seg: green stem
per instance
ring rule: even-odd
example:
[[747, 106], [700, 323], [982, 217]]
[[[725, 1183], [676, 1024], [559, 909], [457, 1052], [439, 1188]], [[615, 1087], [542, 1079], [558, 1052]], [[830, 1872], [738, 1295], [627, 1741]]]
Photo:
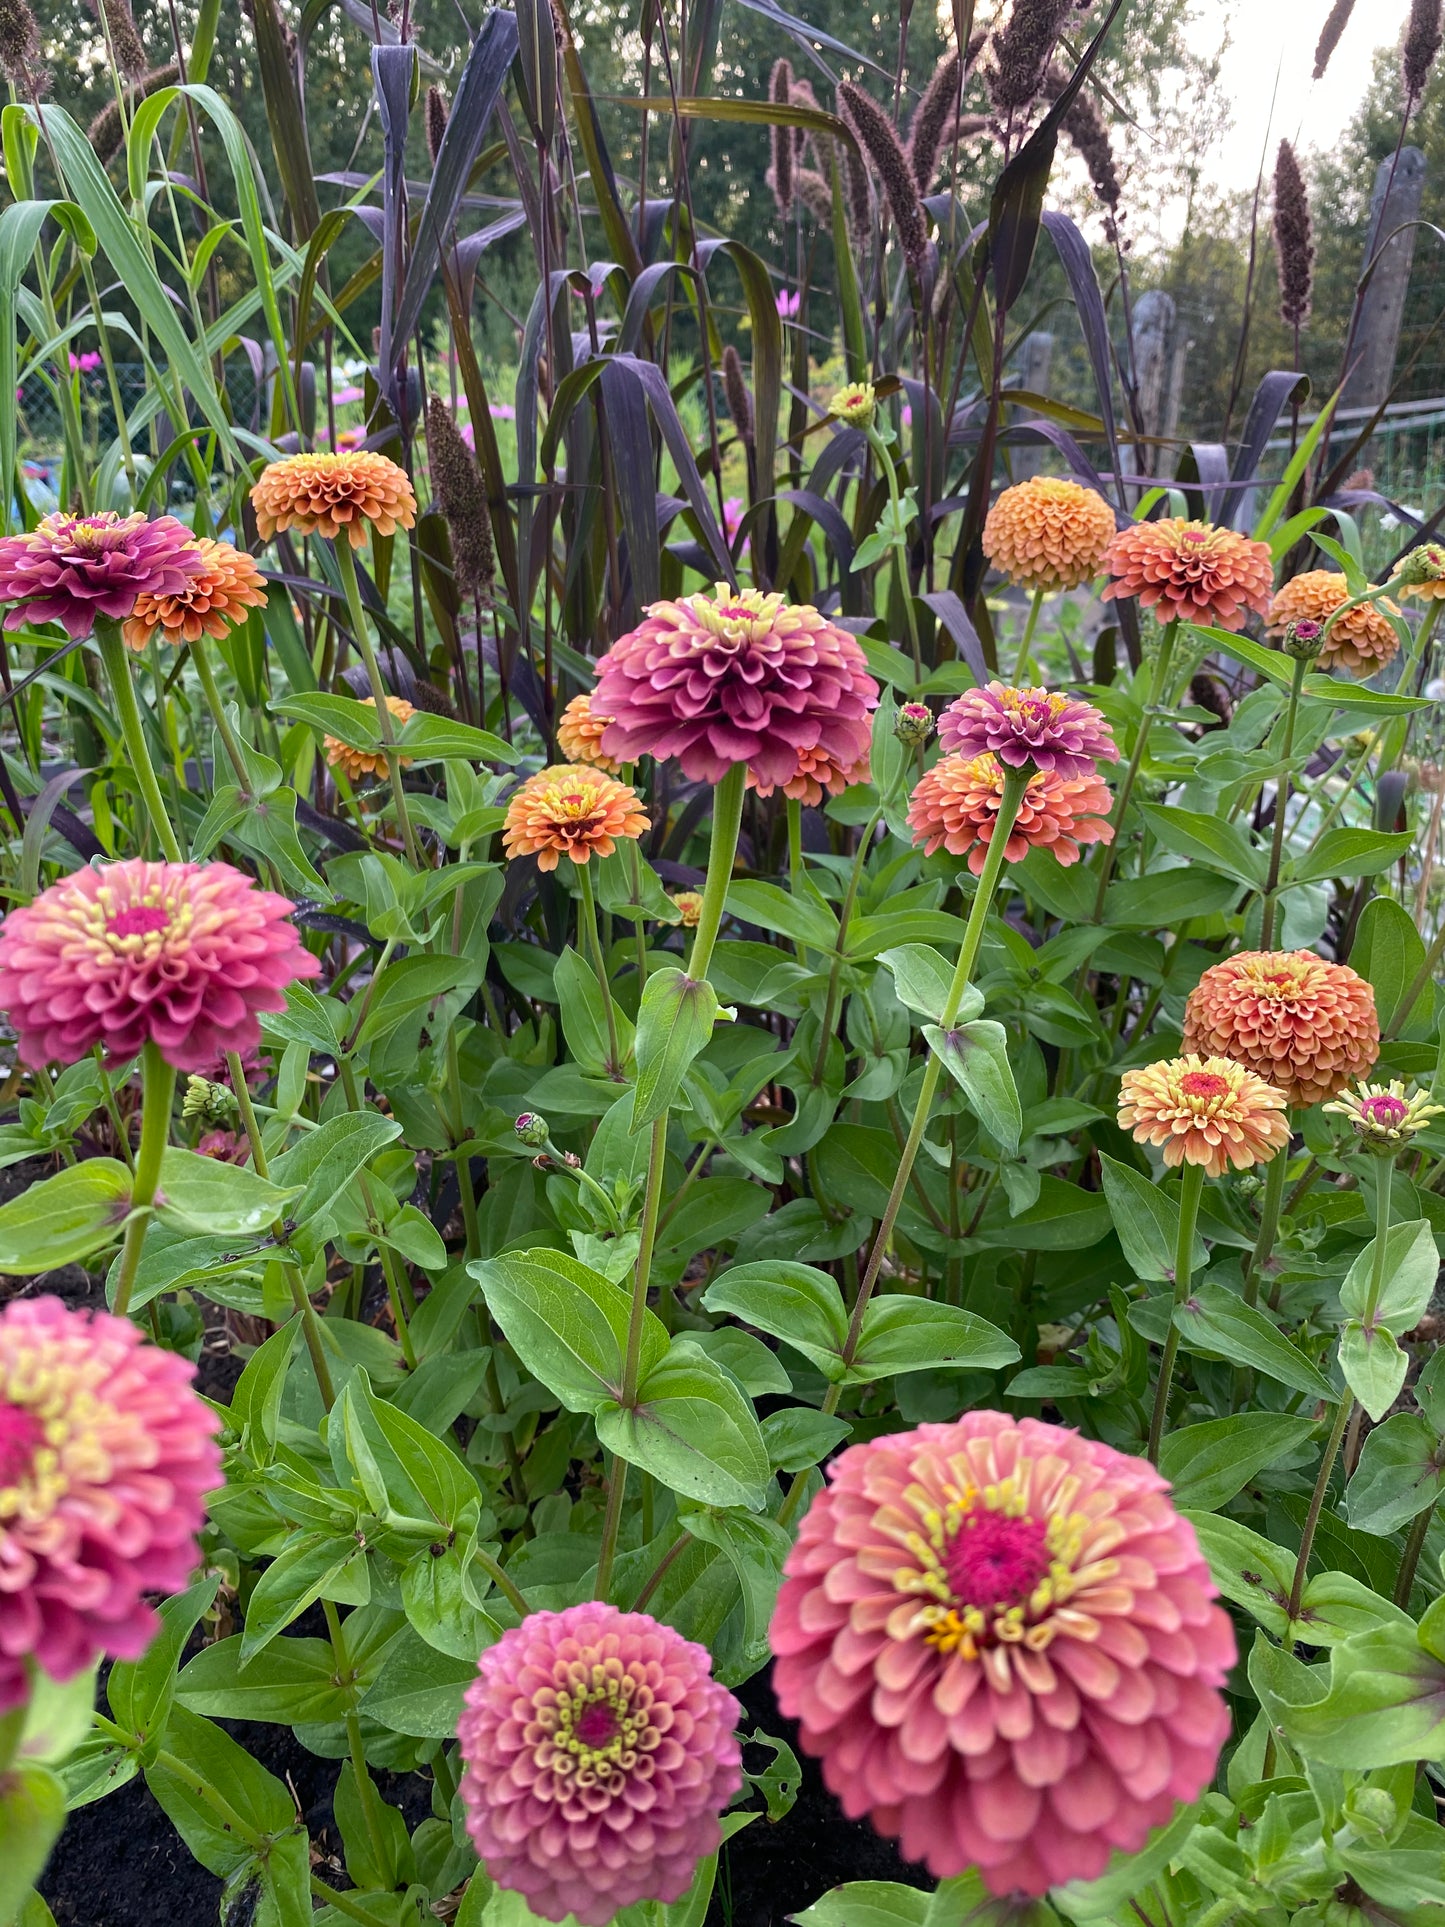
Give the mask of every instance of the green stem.
[[826, 1069], [828, 1051], [836, 1018], [848, 929], [855, 903], [867, 854], [882, 816], [880, 810], [870, 818], [856, 852], [839, 918], [839, 934], [830, 972], [818, 1049], [812, 1075], [814, 1088], [821, 1087]]
[[150, 755], [132, 680], [129, 654], [116, 623], [104, 618], [96, 623], [95, 634], [112, 692], [124, 742], [151, 826], [166, 859], [175, 864], [183, 861], [180, 845], [167, 813]]
[[1259, 1228], [1243, 1278], [1243, 1297], [1245, 1303], [1252, 1306], [1257, 1303], [1261, 1275], [1271, 1258], [1280, 1220], [1289, 1159], [1289, 1145], [1285, 1143], [1266, 1167]]
[[[785, 800], [785, 806], [789, 859], [789, 894], [796, 898], [800, 892], [800, 886], [806, 872], [806, 861], [802, 844], [801, 801], [788, 796]], [[799, 962], [804, 961], [806, 947], [800, 939], [794, 939], [792, 948]]]
[[[286, 1279], [294, 1307], [302, 1316], [304, 1337], [324, 1407], [329, 1413], [335, 1402], [335, 1393], [325, 1353], [320, 1322], [297, 1265], [282, 1261], [282, 1272]], [[269, 1164], [241, 1058], [237, 1052], [226, 1052], [227, 1069], [251, 1152], [252, 1167], [258, 1177], [269, 1181]], [[278, 1221], [272, 1225], [272, 1235], [280, 1244], [285, 1242], [284, 1226]]]
[[485, 1571], [495, 1587], [499, 1590], [521, 1617], [525, 1619], [531, 1609], [525, 1596], [500, 1565], [484, 1548], [476, 1547], [473, 1556], [475, 1561]]
[[1381, 1160], [1377, 1170], [1375, 1237], [1373, 1243], [1371, 1275], [1363, 1321], [1368, 1336], [1373, 1336], [1374, 1324], [1385, 1282], [1388, 1251], [1388, 1235], [1391, 1219], [1393, 1160]]
[[[1191, 1163], [1186, 1164], [1181, 1175], [1178, 1234], [1176, 1242], [1172, 1309], [1175, 1313], [1187, 1301], [1192, 1281], [1193, 1247], [1204, 1180], [1204, 1166]], [[1157, 1462], [1179, 1343], [1179, 1331], [1172, 1317], [1162, 1357], [1149, 1429], [1147, 1453], [1151, 1461]]]
[[199, 635], [189, 646], [192, 662], [226, 754], [241, 790], [250, 792], [251, 780], [239, 742], [225, 712], [204, 637]]
[[[378, 1807], [378, 1796], [367, 1766], [359, 1718], [354, 1705], [349, 1705], [344, 1717], [349, 1753], [373, 1863], [379, 1871], [388, 1863], [385, 1829]], [[337, 1676], [343, 1687], [353, 1683], [354, 1677], [339, 1615], [334, 1604], [325, 1598], [321, 1602], [335, 1661]]]
[[[908, 571], [906, 537], [900, 533], [895, 541], [893, 559], [908, 626], [916, 683], [923, 680], [920, 639]], [[871, 425], [864, 432], [883, 469], [888, 488], [894, 529], [898, 530], [901, 501], [897, 472], [887, 445], [875, 427]]]
[[608, 1039], [608, 1067], [615, 1076], [621, 1074], [621, 1059], [613, 1000], [599, 933], [594, 894], [588, 864], [573, 864], [580, 888], [579, 920], [584, 936], [584, 944], [597, 979], [605, 1013]]
[[730, 769], [715, 789], [712, 835], [702, 907], [687, 967], [687, 976], [694, 981], [705, 979], [719, 932], [736, 851], [746, 785], [746, 764], [739, 764]]
[[376, 1927], [376, 1915], [359, 1904], [351, 1893], [333, 1888], [313, 1872], [310, 1877], [310, 1893], [344, 1918], [357, 1922], [359, 1927]]
[[127, 1314], [161, 1171], [161, 1164], [168, 1141], [177, 1070], [163, 1058], [157, 1045], [148, 1039], [142, 1050], [142, 1126], [131, 1193], [130, 1207], [112, 1311], [119, 1317]]
[[605, 1601], [610, 1590], [620, 1528], [627, 1476], [627, 1462], [614, 1452], [610, 1464], [607, 1499], [594, 1586], [594, 1598]]
[[1013, 681], [1016, 687], [1026, 687], [1026, 675], [1031, 674], [1030, 654], [1045, 591], [1041, 587], [1034, 591], [1014, 673]]
[[[1308, 1565], [1319, 1520], [1335, 1463], [1355, 1401], [1348, 1389], [1339, 1401], [1334, 1421], [1328, 1439], [1304, 1524], [1287, 1610], [1288, 1618], [1291, 1624], [1299, 1617]], [[1291, 1636], [1290, 1649], [1294, 1642]]]
[[1293, 672], [1285, 716], [1280, 768], [1276, 786], [1275, 812], [1268, 870], [1262, 898], [1260, 950], [1269, 951], [1273, 946], [1277, 894], [1285, 841], [1287, 808], [1290, 796], [1290, 780], [1289, 763], [1292, 756], [1298, 707], [1307, 663], [1297, 657], [1293, 663]]
[[404, 844], [409, 858], [417, 869], [424, 867], [407, 808], [401, 776], [400, 759], [395, 747], [395, 729], [386, 691], [362, 606], [354, 559], [348, 539], [339, 539], [333, 545], [347, 606], [349, 623], [366, 667], [375, 706], [392, 795]]
[[1433, 1503], [1426, 1506], [1413, 1522], [1402, 1553], [1401, 1562], [1393, 1594], [1393, 1602], [1407, 1612], [1415, 1576], [1435, 1509]]
[[1148, 699], [1142, 716], [1129, 763], [1116, 796], [1111, 818], [1115, 828], [1115, 843], [1104, 847], [1092, 921], [1102, 922], [1106, 892], [1112, 873], [1114, 855], [1146, 751], [1153, 723], [1160, 710], [1175, 646], [1178, 624], [1171, 621], [1165, 628], [1158, 653], [1155, 658]]
[[[405, 1300], [409, 1293], [409, 1287], [405, 1289], [396, 1253], [385, 1243], [378, 1238], [378, 1254], [386, 1284], [395, 1327], [405, 1362], [409, 1370], [416, 1370], [417, 1358], [409, 1330]], [[410, 1310], [415, 1311], [414, 1298]]]

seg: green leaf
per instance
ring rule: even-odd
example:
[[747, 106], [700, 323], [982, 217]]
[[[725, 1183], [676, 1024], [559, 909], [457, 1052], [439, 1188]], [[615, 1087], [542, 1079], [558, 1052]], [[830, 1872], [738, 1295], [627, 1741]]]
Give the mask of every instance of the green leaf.
[[1326, 1378], [1273, 1323], [1262, 1310], [1245, 1304], [1242, 1298], [1221, 1285], [1206, 1281], [1193, 1290], [1189, 1299], [1174, 1311], [1174, 1322], [1186, 1349], [1257, 1369], [1278, 1382], [1314, 1398], [1336, 1403], [1338, 1395]]
[[[472, 1263], [468, 1268], [482, 1290], [491, 1313], [524, 1364], [571, 1411], [595, 1414], [620, 1394], [630, 1309], [629, 1293], [561, 1251], [535, 1250]], [[663, 1322], [649, 1311], [644, 1317], [640, 1369], [643, 1375], [662, 1360], [669, 1346]]]
[[1234, 1520], [1196, 1511], [1184, 1511], [1193, 1525], [1216, 1584], [1225, 1597], [1246, 1609], [1277, 1638], [1284, 1636], [1287, 1625], [1287, 1607], [1294, 1574], [1295, 1556]]
[[1160, 804], [1142, 804], [1141, 811], [1158, 840], [1168, 850], [1259, 889], [1266, 881], [1267, 861], [1264, 851], [1256, 849], [1242, 829], [1220, 817]]
[[1171, 927], [1186, 919], [1205, 917], [1228, 909], [1238, 899], [1241, 885], [1231, 878], [1190, 867], [1157, 871], [1152, 875], [1112, 883], [1106, 893], [1105, 922], [1114, 927], [1156, 929]]
[[1381, 1420], [1394, 1403], [1404, 1382], [1409, 1363], [1408, 1355], [1383, 1324], [1370, 1328], [1352, 1319], [1342, 1329], [1339, 1346], [1340, 1368], [1349, 1388], [1374, 1422]]
[[[563, 1032], [574, 1061], [589, 1074], [598, 1078], [613, 1075], [621, 1067], [611, 1065], [607, 1013], [595, 971], [569, 945], [557, 956], [554, 973], [554, 986], [559, 1005]], [[625, 1057], [624, 1032], [630, 1045], [632, 1027], [619, 1011], [613, 1021], [619, 1018], [618, 1049]]]
[[1198, 1811], [1195, 1806], [1185, 1806], [1163, 1827], [1155, 1829], [1142, 1849], [1135, 1853], [1115, 1852], [1103, 1874], [1093, 1881], [1072, 1881], [1051, 1889], [1050, 1899], [1060, 1912], [1083, 1927], [1090, 1923], [1110, 1921], [1123, 1914], [1131, 1899], [1158, 1877], [1177, 1855], [1197, 1823]]
[[337, 1722], [345, 1718], [380, 1671], [387, 1646], [374, 1650], [355, 1669], [356, 1679], [337, 1684], [335, 1657], [328, 1641], [317, 1638], [276, 1637], [266, 1648], [264, 1658], [249, 1666], [243, 1665], [240, 1634], [203, 1648], [182, 1670], [176, 1688], [176, 1701], [196, 1714], [290, 1725]]
[[726, 1326], [710, 1331], [700, 1331], [689, 1333], [693, 1340], [735, 1377], [751, 1398], [772, 1394], [788, 1395], [792, 1390], [791, 1381], [777, 1354], [759, 1339], [735, 1326]]
[[479, 1500], [478, 1484], [456, 1451], [404, 1411], [375, 1395], [364, 1370], [355, 1370], [331, 1418], [328, 1436], [332, 1457], [341, 1476], [350, 1464], [370, 1498], [369, 1481], [380, 1478], [384, 1506], [408, 1519], [429, 1522], [442, 1539], [456, 1529], [465, 1509]]
[[312, 1227], [314, 1237], [324, 1242], [327, 1214], [365, 1164], [389, 1143], [401, 1136], [403, 1127], [394, 1119], [373, 1110], [347, 1112], [326, 1119], [317, 1129], [303, 1133], [298, 1142], [271, 1163], [273, 1182], [300, 1191], [287, 1214], [300, 1225]]
[[475, 762], [513, 764], [520, 760], [522, 752], [488, 731], [445, 717], [418, 710], [406, 720], [396, 739], [399, 750], [416, 764], [453, 760]]
[[1445, 1664], [1425, 1647], [1413, 1628], [1391, 1625], [1357, 1635], [1332, 1647], [1329, 1686], [1322, 1700], [1291, 1708], [1285, 1723], [1289, 1741], [1315, 1761], [1362, 1771], [1403, 1763], [1445, 1759]]
[[1326, 832], [1312, 851], [1299, 859], [1294, 866], [1290, 880], [1296, 884], [1319, 880], [1368, 876], [1386, 869], [1412, 845], [1412, 832], [1388, 833], [1356, 828], [1336, 828]]
[[782, 1471], [795, 1474], [819, 1463], [850, 1435], [852, 1426], [850, 1422], [808, 1407], [795, 1407], [771, 1414], [762, 1421], [761, 1428], [771, 1464]]
[[262, 1233], [285, 1216], [288, 1205], [298, 1194], [295, 1186], [283, 1186], [261, 1179], [252, 1169], [170, 1146], [163, 1152], [156, 1210], [161, 1223], [207, 1234], [238, 1235]]
[[[954, 976], [954, 968], [929, 944], [900, 944], [878, 953], [878, 960], [892, 973], [896, 995], [908, 1008], [937, 1024], [941, 1022]], [[984, 996], [971, 984], [966, 987], [958, 1014], [959, 1021], [968, 1021], [984, 1008]]]
[[1392, 898], [1376, 895], [1366, 905], [1361, 914], [1348, 960], [1351, 966], [1372, 985], [1380, 1028], [1388, 1028], [1407, 989], [1417, 980], [1426, 958], [1425, 943], [1408, 911]]
[[637, 1070], [631, 1126], [638, 1131], [663, 1115], [675, 1100], [687, 1068], [710, 1039], [718, 1008], [717, 995], [708, 981], [691, 979], [680, 969], [663, 968], [650, 974], [641, 1001], [635, 1043]]
[[458, 1659], [437, 1651], [408, 1626], [391, 1645], [379, 1674], [362, 1701], [361, 1712], [391, 1731], [424, 1738], [454, 1739], [466, 1688], [476, 1676], [476, 1662]]
[[473, 1600], [467, 1574], [473, 1557], [473, 1541], [448, 1543], [439, 1540], [419, 1550], [401, 1572], [401, 1599], [409, 1622], [436, 1650], [474, 1662], [481, 1651], [500, 1637], [501, 1629]]
[[161, 1744], [177, 1686], [176, 1667], [193, 1630], [215, 1599], [220, 1577], [213, 1575], [201, 1579], [185, 1591], [161, 1602], [162, 1631], [140, 1661], [114, 1663], [107, 1680], [107, 1698], [114, 1720], [128, 1732], [148, 1742], [141, 1752], [146, 1764]]
[[67, 1810], [66, 1790], [60, 1780], [44, 1766], [23, 1763], [8, 1770], [0, 1787], [0, 1919], [9, 1922], [14, 1918], [34, 1881], [38, 1879], [64, 1824]]
[[165, 1751], [182, 1770], [157, 1762], [146, 1771], [147, 1783], [197, 1861], [223, 1879], [250, 1862], [251, 1846], [221, 1820], [196, 1790], [198, 1782], [222, 1789], [227, 1802], [256, 1834], [278, 1838], [296, 1827], [296, 1808], [288, 1789], [221, 1728], [178, 1705], [172, 1711]]
[[768, 1260], [731, 1268], [709, 1286], [701, 1302], [713, 1314], [728, 1315], [780, 1339], [807, 1358], [835, 1382], [843, 1375], [841, 1355], [847, 1338], [848, 1318], [837, 1284], [829, 1274], [807, 1265], [785, 1260]]
[[1445, 1495], [1445, 1445], [1431, 1424], [1417, 1412], [1400, 1412], [1389, 1417], [1370, 1431], [1345, 1495], [1345, 1511], [1352, 1528], [1381, 1536], [1390, 1535]]
[[355, 1598], [353, 1585], [336, 1585], [348, 1568], [359, 1565], [360, 1575], [366, 1574], [366, 1550], [353, 1533], [306, 1533], [294, 1535], [283, 1552], [263, 1571], [248, 1601], [240, 1654], [242, 1665], [248, 1664], [285, 1628], [319, 1598]]
[[416, 1871], [406, 1824], [401, 1812], [373, 1792], [370, 1822], [365, 1811], [353, 1761], [343, 1761], [334, 1796], [334, 1814], [341, 1837], [348, 1876], [356, 1888], [389, 1891], [406, 1884]]
[[[1179, 1229], [1179, 1205], [1176, 1197], [1132, 1167], [1100, 1151], [1101, 1178], [1116, 1233], [1137, 1279], [1167, 1281], [1173, 1280]], [[1205, 1244], [1196, 1231], [1192, 1256], [1193, 1267], [1202, 1268], [1208, 1258]]]
[[[1413, 1328], [1429, 1304], [1439, 1270], [1439, 1256], [1429, 1220], [1421, 1219], [1393, 1224], [1388, 1229], [1383, 1268], [1383, 1285], [1374, 1321], [1398, 1337]], [[1367, 1311], [1376, 1245], [1372, 1239], [1353, 1262], [1340, 1289], [1341, 1306], [1351, 1318], [1362, 1319]]]
[[440, 998], [457, 992], [469, 997], [479, 986], [486, 966], [472, 959], [440, 954], [414, 954], [399, 960], [393, 960], [382, 974], [357, 1041], [357, 1049], [365, 1048], [391, 1033], [409, 1017], [427, 1008]]
[[230, 1399], [232, 1422], [241, 1434], [243, 1446], [255, 1463], [268, 1464], [276, 1441], [285, 1380], [301, 1329], [302, 1317], [299, 1313], [268, 1336], [247, 1361]]
[[765, 1664], [768, 1656], [768, 1629], [781, 1585], [783, 1564], [792, 1545], [792, 1536], [772, 1519], [751, 1517], [735, 1510], [709, 1510], [679, 1509], [679, 1522], [696, 1540], [719, 1547], [737, 1575], [744, 1607], [743, 1662]]
[[726, 910], [744, 922], [768, 929], [826, 952], [835, 951], [839, 939], [838, 920], [830, 908], [807, 897], [791, 895], [773, 884], [750, 880], [730, 882], [727, 893]]
[[652, 1474], [673, 1491], [704, 1504], [762, 1509], [770, 1476], [768, 1454], [752, 1406], [733, 1378], [688, 1338], [674, 1338], [664, 1356], [640, 1373], [637, 1408], [632, 1413], [610, 1400], [594, 1416], [598, 1437], [604, 1446]]
[[1020, 1358], [1019, 1346], [1007, 1334], [976, 1314], [955, 1307], [902, 1294], [875, 1295], [865, 1311], [855, 1361], [842, 1378], [845, 1384], [868, 1383], [880, 1378], [936, 1368], [990, 1370], [1007, 1366]]
[[1099, 1243], [1111, 1229], [1106, 1198], [1063, 1180], [1044, 1175], [1037, 1202], [1015, 1215], [1010, 1212], [1007, 1199], [995, 1197], [986, 1209], [974, 1238], [981, 1245], [1026, 1250], [1052, 1251], [1085, 1249]]
[[117, 1241], [128, 1209], [132, 1178], [124, 1165], [112, 1159], [89, 1159], [32, 1185], [0, 1208], [0, 1272], [26, 1277], [83, 1260]]
[[1318, 1430], [1316, 1420], [1302, 1416], [1256, 1411], [1196, 1424], [1166, 1434], [1160, 1445], [1159, 1470], [1172, 1484], [1175, 1505], [1212, 1512], [1225, 1504], [1264, 1468], [1298, 1450]]
[[1009, 1060], [1007, 1035], [1001, 1023], [978, 1018], [945, 1031], [931, 1024], [922, 1027], [925, 1040], [965, 1093], [986, 1130], [1010, 1156], [1017, 1153], [1022, 1125], [1022, 1109]]
[[893, 1882], [879, 1881], [855, 1881], [834, 1887], [806, 1909], [793, 1917], [797, 1927], [924, 1927], [932, 1896], [929, 1892]]

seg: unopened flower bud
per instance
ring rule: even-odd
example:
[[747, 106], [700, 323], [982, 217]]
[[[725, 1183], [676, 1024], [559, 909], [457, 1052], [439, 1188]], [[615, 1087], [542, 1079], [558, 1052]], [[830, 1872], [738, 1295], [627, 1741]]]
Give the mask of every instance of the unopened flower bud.
[[193, 1074], [188, 1077], [182, 1111], [184, 1118], [198, 1118], [209, 1125], [218, 1126], [227, 1124], [239, 1118], [239, 1105], [234, 1095], [228, 1087], [211, 1081], [199, 1075]]
[[1322, 1106], [1325, 1111], [1347, 1117], [1359, 1142], [1358, 1148], [1383, 1156], [1393, 1156], [1434, 1118], [1445, 1114], [1445, 1106], [1430, 1103], [1424, 1091], [1416, 1090], [1407, 1094], [1403, 1080], [1393, 1080], [1387, 1085], [1359, 1084], [1355, 1090], [1342, 1092], [1339, 1098]]
[[550, 1134], [548, 1123], [540, 1114], [524, 1113], [516, 1118], [514, 1128], [520, 1142], [530, 1148], [538, 1149], [546, 1144]]
[[1431, 542], [1419, 545], [1407, 554], [1396, 573], [1396, 577], [1405, 587], [1417, 587], [1427, 584], [1445, 582], [1445, 545]]
[[908, 701], [899, 706], [893, 725], [894, 734], [898, 741], [908, 747], [918, 747], [927, 743], [934, 731], [934, 719], [928, 704], [916, 701]]
[[1294, 660], [1309, 662], [1318, 658], [1324, 646], [1325, 632], [1323, 624], [1310, 618], [1301, 618], [1286, 625], [1281, 642], [1282, 651]]
[[1347, 1817], [1358, 1833], [1384, 1841], [1393, 1833], [1398, 1823], [1399, 1813], [1395, 1800], [1384, 1787], [1355, 1787], [1346, 1797], [1345, 1809]]
[[870, 383], [852, 383], [839, 390], [834, 396], [831, 406], [832, 414], [847, 425], [862, 429], [871, 425], [876, 411], [876, 393]]

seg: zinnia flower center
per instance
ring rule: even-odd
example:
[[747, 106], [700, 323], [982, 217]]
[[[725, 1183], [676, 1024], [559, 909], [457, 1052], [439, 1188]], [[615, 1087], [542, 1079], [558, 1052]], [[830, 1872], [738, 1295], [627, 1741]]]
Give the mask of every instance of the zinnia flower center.
[[30, 1473], [36, 1451], [44, 1442], [45, 1434], [44, 1427], [34, 1413], [24, 1407], [0, 1401], [0, 1496], [24, 1483]]
[[126, 937], [149, 934], [168, 927], [170, 920], [169, 913], [158, 905], [138, 904], [124, 909], [108, 920], [107, 929], [113, 936]]
[[616, 1795], [642, 1758], [656, 1749], [659, 1736], [651, 1727], [649, 1716], [650, 1695], [627, 1675], [607, 1677], [604, 1665], [585, 1666], [573, 1668], [568, 1684], [554, 1694], [551, 1705], [536, 1704], [535, 1717], [543, 1735], [536, 1763], [576, 1790], [597, 1789]]
[[1403, 1100], [1387, 1093], [1364, 1100], [1360, 1107], [1361, 1116], [1369, 1123], [1388, 1129], [1398, 1128], [1408, 1118], [1408, 1104]]
[[950, 1587], [961, 1604], [990, 1612], [1019, 1605], [1033, 1592], [1053, 1563], [1044, 1524], [1030, 1517], [1016, 1518], [988, 1510], [966, 1515], [946, 1555], [945, 1568]]
[[1179, 1088], [1184, 1095], [1191, 1098], [1214, 1099], [1227, 1095], [1231, 1089], [1227, 1079], [1215, 1073], [1199, 1071], [1185, 1073], [1180, 1079]]
[[586, 1706], [578, 1718], [574, 1729], [578, 1739], [584, 1747], [594, 1750], [605, 1748], [618, 1735], [619, 1723], [613, 1707], [605, 1701], [596, 1701]]

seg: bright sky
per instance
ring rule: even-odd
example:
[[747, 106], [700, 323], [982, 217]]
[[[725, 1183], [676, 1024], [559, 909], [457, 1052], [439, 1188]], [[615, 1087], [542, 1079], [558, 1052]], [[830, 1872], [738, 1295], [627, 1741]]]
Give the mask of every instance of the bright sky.
[[1327, 147], [1350, 118], [1368, 86], [1376, 47], [1399, 45], [1410, 0], [1359, 0], [1321, 82], [1312, 82], [1314, 50], [1331, 0], [1206, 0], [1190, 37], [1200, 54], [1214, 54], [1228, 26], [1232, 43], [1224, 58], [1220, 84], [1233, 105], [1233, 131], [1210, 158], [1216, 182], [1227, 189], [1253, 187], [1265, 139], [1277, 77], [1278, 93], [1269, 140], [1269, 155], [1283, 136], [1305, 149]]

